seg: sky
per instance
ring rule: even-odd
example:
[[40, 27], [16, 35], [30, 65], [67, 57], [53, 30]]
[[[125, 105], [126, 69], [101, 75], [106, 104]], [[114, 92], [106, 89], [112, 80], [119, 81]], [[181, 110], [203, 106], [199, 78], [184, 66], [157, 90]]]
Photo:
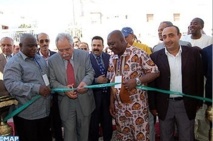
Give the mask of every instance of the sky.
[[[133, 19], [132, 23], [128, 22], [127, 24], [131, 24], [134, 29], [140, 31], [142, 39], [146, 37], [145, 32], [156, 32], [158, 24], [151, 29], [146, 27], [140, 23], [137, 22], [138, 17], [138, 13], [145, 9], [145, 12], [149, 12], [149, 8], [160, 9], [159, 13], [168, 13], [167, 11], [172, 9], [174, 11], [180, 9], [186, 9], [186, 13], [191, 16], [198, 15], [202, 13], [206, 14], [206, 16], [202, 16], [206, 22], [206, 26], [212, 25], [212, 19], [206, 18], [208, 17], [212, 17], [212, 0], [188, 0], [180, 2], [179, 0], [149, 0], [144, 3], [145, 0], [131, 0], [131, 4], [129, 0], [127, 0], [0, 0], [0, 11], [3, 10], [5, 15], [4, 19], [0, 19], [0, 24], [7, 21], [8, 22], [4, 24], [16, 25], [17, 27], [17, 23], [27, 23], [27, 20], [31, 21], [35, 21], [39, 28], [37, 32], [46, 32], [54, 36], [58, 33], [64, 31], [73, 20], [73, 8], [76, 15], [78, 15], [81, 8], [80, 1], [83, 1], [85, 4], [83, 8], [85, 9], [85, 13], [88, 11], [103, 11], [109, 15], [113, 15], [125, 13], [129, 13], [132, 15]], [[126, 23], [122, 23], [122, 21], [116, 21], [116, 23], [110, 23], [104, 27], [107, 30], [116, 27], [122, 26]], [[198, 3], [202, 8], [203, 2], [208, 3], [210, 8], [204, 10], [206, 11], [199, 11], [199, 9], [194, 8], [193, 4]], [[83, 30], [88, 30], [89, 33], [94, 32], [94, 33], [99, 32], [97, 27], [91, 27], [89, 24], [90, 27]], [[184, 21], [186, 28], [190, 22], [191, 17], [190, 17]], [[81, 24], [88, 25], [87, 20], [81, 22]], [[20, 15], [24, 15], [22, 16], [28, 18], [20, 20]], [[137, 12], [137, 16], [136, 14], [134, 18], [134, 12]], [[103, 31], [104, 34], [109, 31]], [[165, 18], [163, 14], [161, 18]], [[208, 30], [208, 34], [212, 31]], [[97, 3], [94, 5], [94, 1]], [[87, 34], [90, 36], [93, 34]], [[92, 29], [95, 28], [96, 30]]]

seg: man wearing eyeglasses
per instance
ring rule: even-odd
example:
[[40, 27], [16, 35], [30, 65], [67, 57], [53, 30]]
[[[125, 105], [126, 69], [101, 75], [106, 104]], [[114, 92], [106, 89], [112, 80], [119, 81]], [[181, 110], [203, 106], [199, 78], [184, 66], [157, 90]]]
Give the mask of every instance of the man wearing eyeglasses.
[[56, 52], [49, 50], [49, 45], [50, 41], [49, 36], [45, 33], [39, 33], [37, 36], [37, 42], [39, 46], [38, 53], [38, 54], [42, 56], [46, 61], [47, 62], [48, 57], [49, 57], [55, 53], [56, 53]]
[[[58, 102], [58, 95], [59, 94], [55, 93], [51, 95], [53, 96], [52, 101], [50, 116], [51, 120], [51, 130], [56, 141], [61, 141], [63, 140], [62, 135], [62, 131], [61, 126], [62, 126], [60, 117], [59, 113]], [[39, 33], [37, 36], [37, 42], [40, 48], [39, 48], [37, 53], [45, 59], [48, 64], [48, 58], [52, 55], [56, 53], [56, 52], [50, 50], [49, 48], [50, 40], [48, 34], [44, 33]]]
[[78, 49], [84, 50], [89, 52], [90, 50], [89, 51], [89, 47], [88, 43], [84, 42], [80, 42], [79, 45]]

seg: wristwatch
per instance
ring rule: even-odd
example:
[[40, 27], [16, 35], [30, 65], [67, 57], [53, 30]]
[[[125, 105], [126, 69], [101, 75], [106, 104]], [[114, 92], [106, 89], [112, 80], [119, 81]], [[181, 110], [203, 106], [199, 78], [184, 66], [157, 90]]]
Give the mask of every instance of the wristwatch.
[[138, 76], [135, 80], [136, 80], [136, 85], [138, 86], [142, 84], [140, 79], [139, 78]]

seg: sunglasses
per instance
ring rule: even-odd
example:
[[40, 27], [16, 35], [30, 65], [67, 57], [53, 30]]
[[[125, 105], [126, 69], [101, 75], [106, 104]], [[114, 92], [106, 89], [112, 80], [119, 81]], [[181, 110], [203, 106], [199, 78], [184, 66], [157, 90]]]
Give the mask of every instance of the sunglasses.
[[87, 50], [87, 48], [78, 48], [82, 50]]
[[49, 43], [49, 39], [43, 39], [45, 40], [42, 39], [39, 41], [42, 45], [44, 42]]

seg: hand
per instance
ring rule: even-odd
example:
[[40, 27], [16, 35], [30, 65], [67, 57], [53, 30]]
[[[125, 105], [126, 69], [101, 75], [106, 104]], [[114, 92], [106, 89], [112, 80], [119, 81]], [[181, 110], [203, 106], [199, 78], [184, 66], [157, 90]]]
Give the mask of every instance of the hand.
[[45, 97], [49, 95], [51, 92], [50, 88], [44, 85], [41, 85], [39, 89], [39, 94]]
[[132, 89], [136, 88], [136, 80], [134, 79], [130, 79], [128, 80], [124, 80], [122, 83], [126, 89], [131, 91]]
[[111, 86], [110, 93], [110, 105], [109, 107], [110, 115], [111, 113], [112, 117], [116, 118], [115, 117], [116, 112], [114, 104], [115, 100], [116, 89], [112, 87]]
[[96, 83], [107, 83], [108, 81], [108, 79], [104, 76], [106, 75], [100, 75], [100, 76], [96, 78]]
[[85, 93], [89, 90], [88, 89], [83, 87], [87, 86], [85, 82], [81, 82], [77, 88], [77, 92], [81, 94]]
[[114, 103], [110, 103], [110, 107], [109, 108], [110, 114], [111, 114], [113, 118], [115, 118], [115, 114], [116, 114]]
[[[65, 92], [65, 93], [68, 97], [72, 99], [76, 99], [78, 96], [76, 91], [73, 90], [69, 91]], [[68, 88], [73, 88], [73, 85], [67, 85]]]
[[68, 97], [72, 99], [76, 99], [78, 96], [76, 91], [67, 91], [69, 92], [65, 92], [65, 93]]
[[153, 115], [154, 116], [158, 116], [157, 110], [150, 110], [150, 111]]

